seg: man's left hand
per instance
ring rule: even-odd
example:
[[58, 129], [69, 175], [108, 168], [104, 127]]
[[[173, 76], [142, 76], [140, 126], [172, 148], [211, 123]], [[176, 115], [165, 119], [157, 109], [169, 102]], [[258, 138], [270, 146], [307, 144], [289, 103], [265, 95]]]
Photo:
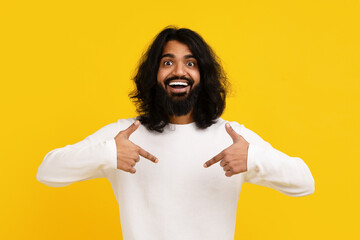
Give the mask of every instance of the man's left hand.
[[220, 166], [224, 169], [226, 177], [231, 177], [232, 175], [247, 171], [247, 160], [249, 144], [243, 137], [235, 132], [228, 122], [225, 126], [227, 132], [231, 137], [233, 141], [233, 144], [205, 163], [204, 166], [205, 168], [209, 167], [215, 163], [219, 162], [221, 159]]

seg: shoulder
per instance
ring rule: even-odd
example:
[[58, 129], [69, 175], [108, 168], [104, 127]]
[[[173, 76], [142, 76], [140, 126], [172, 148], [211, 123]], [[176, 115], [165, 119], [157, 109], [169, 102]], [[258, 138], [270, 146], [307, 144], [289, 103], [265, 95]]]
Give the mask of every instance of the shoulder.
[[245, 138], [245, 140], [249, 142], [254, 144], [259, 145], [266, 147], [271, 147], [271, 144], [263, 140], [258, 134], [246, 127], [245, 126], [244, 124], [241, 124], [235, 121], [226, 121], [222, 119], [224, 125], [225, 124], [228, 122], [235, 131], [243, 137]]
[[88, 137], [95, 139], [99, 138], [100, 139], [105, 139], [114, 138], [118, 133], [120, 131], [124, 130], [130, 126], [136, 119], [135, 117], [133, 118], [123, 119], [119, 119], [115, 122], [108, 124], [98, 130]]
[[239, 124], [239, 123], [235, 121], [231, 121], [225, 120], [221, 118], [218, 118], [215, 124], [222, 127], [225, 127], [225, 124], [228, 123], [229, 123], [234, 130], [238, 133], [240, 134], [242, 133], [244, 128], [245, 128], [243, 124]]
[[244, 124], [241, 124], [236, 121], [228, 121], [221, 118], [219, 118], [219, 123], [223, 125], [226, 125], [224, 124], [229, 123], [231, 126], [238, 134], [243, 135], [251, 135], [255, 133], [251, 131], [251, 130], [245, 127]]
[[125, 129], [129, 127], [130, 125], [134, 123], [137, 118], [135, 117], [131, 118], [123, 119], [118, 119], [115, 124], [119, 127], [121, 128], [125, 128]]

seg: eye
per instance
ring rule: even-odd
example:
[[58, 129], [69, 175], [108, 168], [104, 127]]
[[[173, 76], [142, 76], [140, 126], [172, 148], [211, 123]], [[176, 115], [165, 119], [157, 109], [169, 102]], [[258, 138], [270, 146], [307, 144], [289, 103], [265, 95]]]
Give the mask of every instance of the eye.
[[195, 63], [193, 61], [189, 61], [188, 63], [187, 61], [187, 66], [193, 67], [194, 65], [195, 67]]
[[166, 60], [166, 62], [165, 60], [163, 64], [166, 66], [171, 66], [172, 65], [172, 61]]

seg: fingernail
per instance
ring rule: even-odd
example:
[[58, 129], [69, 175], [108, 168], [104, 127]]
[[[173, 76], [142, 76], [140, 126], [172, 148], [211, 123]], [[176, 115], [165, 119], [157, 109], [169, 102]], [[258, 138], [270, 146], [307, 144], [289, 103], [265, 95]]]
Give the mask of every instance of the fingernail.
[[207, 168], [207, 165], [206, 164], [202, 165], [206, 168]]
[[228, 127], [229, 129], [230, 125], [229, 123], [228, 123], [226, 123], [226, 127]]
[[157, 159], [155, 159], [155, 163], [158, 163], [160, 161]]

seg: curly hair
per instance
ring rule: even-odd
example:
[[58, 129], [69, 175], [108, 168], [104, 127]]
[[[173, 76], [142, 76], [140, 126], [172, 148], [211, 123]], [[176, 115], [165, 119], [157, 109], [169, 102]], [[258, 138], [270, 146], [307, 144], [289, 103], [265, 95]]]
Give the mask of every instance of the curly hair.
[[225, 102], [227, 90], [229, 84], [225, 73], [218, 58], [214, 52], [198, 33], [186, 28], [179, 28], [172, 26], [168, 26], [157, 35], [152, 43], [140, 60], [136, 74], [133, 78], [136, 88], [129, 95], [135, 104], [139, 115], [138, 120], [149, 130], [162, 132], [164, 128], [169, 122], [169, 117], [161, 105], [156, 100], [157, 74], [164, 46], [169, 40], [176, 40], [187, 45], [198, 63], [200, 74], [200, 91], [192, 113], [197, 127], [203, 129], [208, 127], [215, 123], [217, 118], [221, 116], [225, 108]]

